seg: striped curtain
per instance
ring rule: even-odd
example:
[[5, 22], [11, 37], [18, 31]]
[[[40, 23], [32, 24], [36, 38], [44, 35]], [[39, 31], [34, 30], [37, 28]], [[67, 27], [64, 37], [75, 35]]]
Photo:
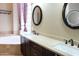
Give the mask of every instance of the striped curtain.
[[26, 25], [27, 17], [27, 3], [24, 3], [24, 31], [27, 31]]
[[21, 20], [25, 21], [24, 22], [23, 25], [24, 23], [24, 28], [23, 26], [25, 32], [26, 31], [27, 32], [26, 24], [27, 22], [26, 23], [27, 17], [27, 3], [18, 3], [17, 9], [18, 7], [18, 12], [19, 24], [19, 30], [21, 30]]
[[21, 7], [19, 2], [17, 5], [18, 16], [19, 22], [19, 30], [21, 30]]

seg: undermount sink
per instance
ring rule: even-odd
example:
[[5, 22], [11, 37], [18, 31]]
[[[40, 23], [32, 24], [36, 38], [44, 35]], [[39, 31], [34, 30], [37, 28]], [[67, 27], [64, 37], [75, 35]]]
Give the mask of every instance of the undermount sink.
[[71, 46], [67, 44], [60, 43], [60, 44], [55, 45], [54, 48], [60, 51], [68, 54], [74, 56], [79, 56], [79, 48], [78, 48], [75, 46]]

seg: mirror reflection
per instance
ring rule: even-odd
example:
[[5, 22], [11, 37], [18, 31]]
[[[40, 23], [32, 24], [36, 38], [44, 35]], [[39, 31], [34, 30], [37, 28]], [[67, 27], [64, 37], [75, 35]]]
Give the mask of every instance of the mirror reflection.
[[66, 25], [71, 28], [76, 29], [78, 29], [79, 27], [79, 3], [65, 3], [64, 6], [63, 11], [64, 9], [63, 14], [63, 19]]
[[42, 17], [42, 11], [40, 7], [39, 6], [35, 6], [33, 10], [32, 16], [33, 22], [35, 25], [39, 25], [41, 23]]

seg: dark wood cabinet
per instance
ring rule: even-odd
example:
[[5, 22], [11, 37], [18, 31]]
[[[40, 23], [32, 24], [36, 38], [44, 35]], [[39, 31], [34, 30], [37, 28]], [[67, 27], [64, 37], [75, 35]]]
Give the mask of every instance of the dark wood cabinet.
[[47, 49], [45, 49], [46, 51], [45, 52], [45, 56], [64, 56], [60, 54], [53, 51], [51, 51]]
[[26, 42], [24, 37], [21, 37], [21, 51], [24, 56], [26, 55]]
[[46, 49], [46, 54], [44, 55], [49, 56], [55, 56], [55, 53], [50, 51]]
[[24, 37], [22, 35], [21, 38], [21, 51], [24, 56], [30, 56], [30, 41]]
[[21, 37], [21, 44], [22, 42], [21, 47], [21, 51], [24, 56], [61, 56], [61, 55], [55, 52], [53, 52], [48, 49], [47, 49], [36, 43], [31, 41], [28, 39], [22, 36]]
[[30, 56], [30, 52], [31, 54], [30, 49], [30, 41], [26, 39], [26, 55], [29, 56]]
[[32, 56], [42, 56], [42, 49], [43, 51], [42, 47], [31, 41], [30, 43], [31, 55]]

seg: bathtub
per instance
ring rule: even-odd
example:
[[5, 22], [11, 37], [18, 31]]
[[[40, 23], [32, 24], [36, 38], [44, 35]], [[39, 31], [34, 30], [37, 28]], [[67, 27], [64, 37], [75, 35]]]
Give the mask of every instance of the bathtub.
[[9, 36], [0, 36], [0, 44], [21, 44], [20, 40], [20, 36], [18, 35], [11, 35]]
[[21, 49], [19, 48], [21, 48], [20, 37], [19, 35], [3, 35], [5, 36], [1, 35], [0, 36], [0, 55], [4, 55], [2, 56], [7, 55], [11, 55], [15, 56], [22, 55], [21, 53]]

